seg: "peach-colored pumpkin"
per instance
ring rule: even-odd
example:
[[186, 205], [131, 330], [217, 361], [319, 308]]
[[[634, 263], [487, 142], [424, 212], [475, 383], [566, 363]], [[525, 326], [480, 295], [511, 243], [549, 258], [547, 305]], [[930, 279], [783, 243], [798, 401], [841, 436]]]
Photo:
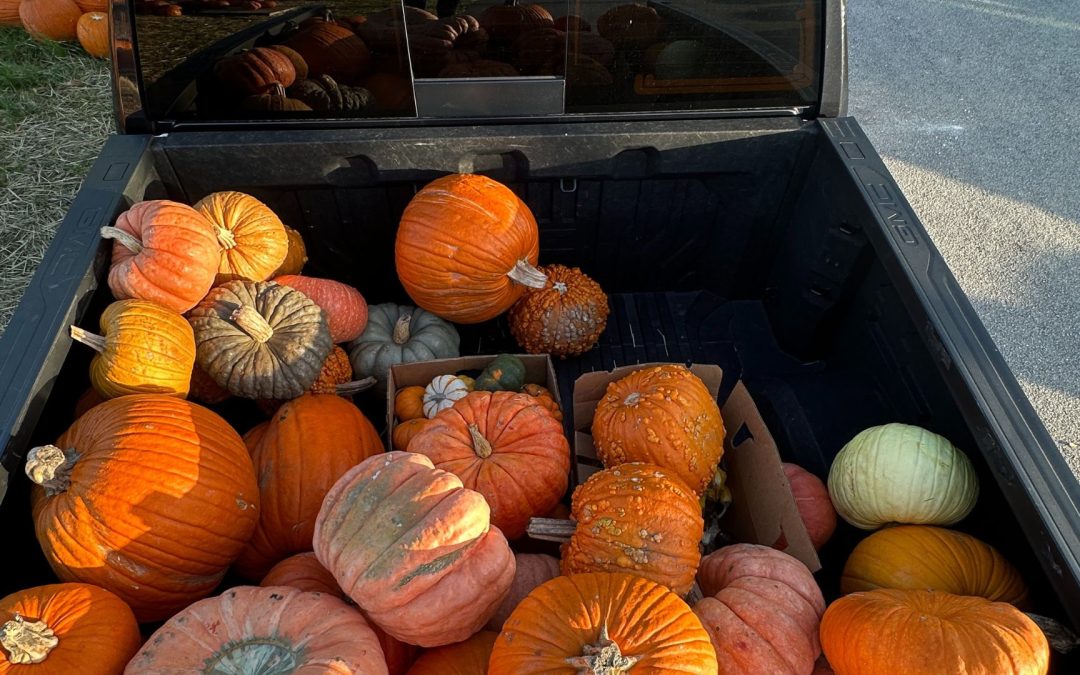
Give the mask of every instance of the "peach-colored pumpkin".
[[517, 606], [533, 589], [551, 579], [561, 575], [559, 559], [545, 554], [515, 553], [516, 568], [515, 577], [508, 593], [494, 615], [488, 623], [486, 629], [494, 631], [501, 631], [504, 623]]

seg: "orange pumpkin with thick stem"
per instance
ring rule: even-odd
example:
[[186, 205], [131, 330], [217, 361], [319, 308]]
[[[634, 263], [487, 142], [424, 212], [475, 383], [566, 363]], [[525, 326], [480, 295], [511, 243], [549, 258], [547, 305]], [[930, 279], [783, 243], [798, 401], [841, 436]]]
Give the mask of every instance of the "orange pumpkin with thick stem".
[[483, 630], [464, 641], [429, 650], [420, 656], [409, 670], [407, 675], [486, 675], [492, 649], [499, 634], [493, 631]]
[[249, 542], [236, 561], [236, 569], [248, 579], [261, 579], [274, 564], [295, 553], [311, 550], [316, 519], [325, 496], [339, 478], [355, 465], [385, 449], [373, 425], [351, 402], [338, 396], [306, 394], [282, 405], [254, 444], [252, 458], [260, 483], [261, 508], [259, 522]]
[[560, 265], [549, 265], [539, 269], [549, 278], [545, 288], [528, 292], [511, 309], [508, 316], [510, 329], [517, 342], [529, 353], [548, 353], [560, 357], [576, 356], [588, 351], [596, 344], [604, 330], [609, 312], [607, 296], [596, 282], [576, 268], [570, 268]]
[[652, 675], [716, 675], [717, 658], [707, 633], [699, 620], [682, 599], [663, 586], [634, 575], [618, 573], [592, 573], [557, 577], [539, 586], [524, 599], [509, 617], [493, 648], [488, 675], [519, 675], [523, 673], [648, 673]]
[[797, 559], [769, 547], [750, 544], [737, 544], [719, 549], [703, 558], [697, 579], [705, 598], [695, 605], [694, 610], [711, 636], [720, 662], [725, 664], [725, 673], [752, 675], [767, 673], [779, 675], [799, 675], [811, 672], [821, 651], [818, 636], [819, 621], [825, 605], [821, 592], [809, 570]]
[[73, 672], [82, 675], [110, 675], [120, 672], [140, 647], [142, 640], [136, 620], [130, 608], [117, 596], [97, 586], [79, 583], [61, 583], [25, 589], [0, 599], [0, 631], [3, 635], [0, 656], [0, 674], [36, 673], [40, 675], [66, 675]]
[[334, 343], [350, 342], [358, 337], [366, 328], [368, 313], [367, 303], [359, 291], [352, 287], [333, 280], [295, 275], [288, 275], [275, 278], [276, 283], [286, 285], [302, 292], [322, 308], [327, 318], [332, 339]]
[[700, 494], [710, 483], [723, 453], [725, 430], [718, 405], [704, 383], [683, 365], [667, 364], [635, 371], [610, 384], [596, 408], [592, 425], [592, 432], [597, 455], [608, 468], [627, 462], [649, 462], [664, 467]]
[[414, 453], [392, 452], [370, 458], [349, 470], [327, 494], [318, 518], [313, 539], [316, 554], [346, 592], [376, 624], [395, 638], [427, 648], [462, 641], [480, 629], [492, 616], [511, 585], [516, 567], [504, 535], [489, 522], [490, 509], [481, 494], [464, 488], [457, 476], [434, 468], [429, 458]]
[[526, 205], [507, 187], [489, 178], [468, 174], [452, 174], [431, 182], [416, 194], [405, 209], [396, 235], [395, 256], [398, 276], [409, 295], [419, 306], [447, 320], [459, 323], [477, 323], [491, 319], [509, 309], [528, 288], [543, 288], [548, 278], [536, 268], [539, 252], [538, 231], [535, 219]]
[[918, 525], [903, 525], [884, 529], [874, 533], [859, 542], [848, 558], [840, 582], [841, 592], [845, 594], [882, 588], [909, 589], [933, 589], [957, 594], [979, 596], [1024, 607], [1027, 602], [1027, 589], [1017, 569], [993, 547], [970, 535], [939, 527]]
[[402, 422], [415, 419], [424, 418], [423, 403], [423, 399], [425, 391], [425, 387], [421, 386], [407, 386], [397, 391], [395, 395], [394, 411], [398, 419]]
[[221, 250], [211, 222], [187, 205], [164, 200], [139, 202], [118, 217], [115, 226], [102, 228], [101, 236], [113, 240], [111, 267], [108, 278], [109, 287], [117, 299], [136, 298], [150, 300], [181, 313], [188, 311], [207, 294], [214, 282]]
[[367, 675], [387, 675], [387, 668], [376, 636], [361, 613], [333, 595], [305, 592], [294, 588], [241, 586], [233, 588], [216, 597], [197, 602], [173, 617], [154, 633], [127, 667], [126, 674], [251, 672], [270, 673], [363, 673]]
[[493, 631], [501, 631], [506, 620], [521, 601], [538, 586], [560, 575], [560, 564], [557, 558], [545, 554], [515, 553], [516, 568], [515, 577], [510, 589], [494, 616], [489, 621], [486, 628]]
[[108, 59], [110, 55], [110, 45], [108, 19], [108, 14], [100, 11], [92, 11], [82, 14], [77, 23], [77, 37], [80, 44], [89, 55], [99, 58]]
[[272, 567], [262, 579], [258, 585], [265, 587], [278, 586], [287, 586], [308, 592], [318, 592], [339, 597], [343, 600], [349, 601], [348, 596], [342, 592], [333, 576], [321, 565], [313, 552], [304, 552], [285, 558]]
[[26, 472], [34, 483], [32, 504], [37, 538], [47, 559], [60, 580], [96, 583], [126, 600], [141, 622], [160, 620], [213, 591], [251, 535], [259, 516], [259, 492], [251, 460], [240, 436], [217, 414], [190, 402], [163, 395], [139, 394], [108, 400], [81, 416], [53, 445], [33, 449], [27, 457]]
[[931, 675], [950, 675], [954, 673], [984, 673], [998, 675], [1041, 675], [1047, 672], [1050, 656], [1046, 636], [1031, 619], [1011, 605], [972, 596], [960, 596], [938, 591], [883, 589], [850, 594], [833, 602], [824, 614], [820, 629], [821, 642], [828, 662], [837, 675], [879, 675], [883, 673]]
[[565, 575], [592, 572], [629, 572], [660, 583], [683, 596], [690, 590], [701, 558], [698, 547], [705, 527], [698, 496], [669, 471], [652, 464], [631, 463], [596, 472], [574, 491], [571, 510], [576, 526], [563, 551], [562, 570]]
[[23, 25], [29, 34], [37, 40], [70, 41], [77, 38], [77, 24], [82, 12], [74, 0], [23, 0], [19, 7], [19, 15]]
[[272, 210], [254, 197], [240, 192], [226, 191], [211, 194], [197, 202], [194, 207], [211, 223], [220, 245], [221, 251], [215, 284], [237, 279], [256, 281], [266, 280], [285, 260], [289, 244], [284, 225]]
[[531, 517], [539, 516], [553, 508], [566, 491], [570, 466], [570, 449], [561, 425], [546, 408], [535, 403], [530, 396], [508, 392], [473, 391], [439, 414], [409, 442], [409, 452], [420, 453], [430, 458], [435, 467], [457, 475], [465, 486], [482, 494], [491, 508], [491, 522], [511, 540], [523, 535]]

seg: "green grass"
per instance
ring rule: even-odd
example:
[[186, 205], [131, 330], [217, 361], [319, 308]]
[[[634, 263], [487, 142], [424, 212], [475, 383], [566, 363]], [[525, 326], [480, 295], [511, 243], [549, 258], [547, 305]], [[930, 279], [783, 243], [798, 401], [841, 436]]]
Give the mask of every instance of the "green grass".
[[0, 26], [0, 331], [3, 330], [86, 173], [113, 127], [108, 63], [88, 57], [77, 44], [41, 43], [33, 41], [20, 29]]

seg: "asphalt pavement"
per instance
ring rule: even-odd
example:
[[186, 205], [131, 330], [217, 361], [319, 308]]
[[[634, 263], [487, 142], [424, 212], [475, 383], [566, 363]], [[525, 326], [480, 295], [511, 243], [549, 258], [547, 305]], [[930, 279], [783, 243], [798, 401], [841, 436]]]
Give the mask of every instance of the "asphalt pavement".
[[1080, 0], [889, 0], [848, 0], [850, 112], [859, 120], [897, 179], [1072, 468], [1080, 478]]

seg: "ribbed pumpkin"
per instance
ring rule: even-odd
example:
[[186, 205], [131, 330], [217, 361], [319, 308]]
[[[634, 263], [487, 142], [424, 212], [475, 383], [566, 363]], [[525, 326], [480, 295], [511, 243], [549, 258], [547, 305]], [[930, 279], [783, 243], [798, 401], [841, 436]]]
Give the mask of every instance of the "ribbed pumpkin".
[[391, 437], [393, 449], [400, 451], [406, 451], [412, 439], [431, 423], [431, 420], [422, 417], [404, 421], [395, 425]]
[[152, 673], [255, 673], [282, 675], [289, 673], [362, 673], [366, 675], [388, 675], [383, 655], [376, 636], [362, 615], [337, 597], [280, 586], [268, 588], [243, 586], [230, 589], [219, 596], [197, 602], [173, 617], [154, 633], [125, 670], [128, 675], [144, 675]]
[[432, 649], [422, 654], [408, 671], [408, 675], [486, 675], [493, 646], [499, 635], [497, 632], [484, 630], [477, 633], [465, 641]]
[[140, 621], [161, 620], [212, 591], [249, 538], [259, 517], [258, 488], [252, 462], [241, 438], [222, 418], [202, 407], [170, 396], [139, 394], [112, 399], [93, 408], [62, 434], [55, 445], [33, 449], [27, 458], [26, 473], [36, 485], [33, 490], [33, 511], [38, 541], [53, 570], [61, 580], [94, 583], [114, 592], [129, 604]]
[[91, 12], [97, 12], [108, 13], [108, 0], [76, 0], [76, 3], [82, 12], [86, 13]]
[[150, 300], [181, 313], [189, 310], [207, 294], [214, 282], [221, 250], [212, 225], [205, 217], [187, 205], [163, 200], [139, 202], [118, 217], [115, 226], [102, 228], [101, 236], [114, 240], [108, 284], [116, 299], [138, 298]]
[[22, 0], [0, 0], [0, 25], [4, 25], [18, 27], [22, 27], [22, 21], [19, 15], [19, 6]]
[[292, 554], [311, 550], [316, 519], [325, 496], [343, 474], [362, 461], [385, 450], [375, 428], [352, 402], [338, 396], [308, 394], [283, 404], [253, 447], [252, 458], [259, 479], [261, 508], [259, 522], [247, 546], [237, 559], [236, 568], [243, 576], [254, 580], [261, 579], [273, 565]]
[[553, 26], [554, 22], [552, 15], [540, 4], [519, 4], [518, 0], [505, 0], [501, 5], [497, 4], [489, 7], [478, 17], [480, 25], [487, 31], [492, 42], [498, 45], [510, 45], [525, 32]]
[[699, 620], [682, 599], [663, 586], [631, 574], [594, 573], [557, 577], [539, 586], [522, 601], [510, 616], [494, 645], [488, 675], [520, 675], [524, 673], [647, 673], [651, 675], [711, 675], [717, 673], [717, 658], [706, 631]]
[[697, 578], [704, 598], [695, 605], [694, 610], [710, 635], [725, 673], [752, 675], [767, 673], [778, 675], [804, 675], [811, 672], [821, 651], [818, 635], [819, 620], [826, 607], [823, 597], [812, 575], [803, 563], [784, 553], [768, 547], [750, 544], [737, 544], [722, 548], [704, 557]]
[[493, 631], [501, 631], [506, 620], [521, 601], [540, 585], [560, 575], [560, 561], [556, 558], [546, 554], [515, 553], [516, 569], [514, 580], [509, 591], [493, 617], [489, 621], [486, 628]]
[[425, 387], [419, 386], [407, 386], [397, 391], [395, 395], [394, 411], [397, 418], [402, 422], [415, 419], [424, 418], [423, 405], [423, 400], [425, 391]]
[[387, 633], [408, 643], [431, 647], [458, 642], [471, 636], [489, 620], [508, 590], [514, 577], [514, 559], [503, 534], [489, 523], [489, 508], [481, 494], [464, 488], [457, 476], [434, 468], [428, 457], [413, 453], [391, 452], [370, 458], [348, 471], [327, 494], [316, 525], [313, 544], [319, 560], [330, 570], [344, 591]]
[[396, 364], [455, 357], [459, 355], [460, 338], [453, 325], [429, 312], [410, 306], [385, 303], [370, 306], [368, 323], [362, 335], [350, 345], [350, 355], [355, 376], [359, 378], [373, 376], [379, 381], [380, 387], [384, 390], [390, 366]]
[[305, 245], [302, 237], [298, 231], [285, 225], [285, 227], [288, 243], [287, 253], [285, 258], [277, 270], [272, 273], [271, 277], [274, 278], [287, 275], [296, 275], [300, 274], [308, 259]]
[[266, 282], [231, 281], [214, 289], [189, 314], [197, 345], [196, 363], [221, 386], [236, 396], [259, 399], [290, 399], [305, 393], [317, 379], [333, 346], [322, 310], [302, 293], [288, 287]]
[[142, 640], [136, 620], [130, 608], [117, 596], [97, 586], [79, 583], [62, 583], [31, 588], [14, 593], [0, 600], [0, 674], [35, 673], [39, 675], [111, 675], [120, 672], [139, 648]]
[[482, 494], [491, 508], [491, 522], [511, 540], [522, 536], [531, 517], [540, 516], [553, 508], [566, 491], [570, 466], [570, 449], [561, 425], [548, 410], [526, 395], [503, 392], [476, 391], [469, 394], [439, 414], [409, 442], [408, 451], [428, 456], [435, 467], [458, 475], [464, 486]]
[[294, 288], [305, 294], [318, 305], [326, 314], [333, 343], [351, 342], [362, 334], [367, 324], [368, 306], [362, 295], [355, 288], [333, 280], [295, 275], [288, 275], [275, 278], [274, 282]]
[[285, 45], [300, 54], [309, 67], [309, 75], [331, 75], [334, 79], [348, 82], [354, 82], [368, 71], [371, 61], [371, 55], [365, 43], [349, 29], [329, 22], [317, 21], [310, 24], [285, 42]]
[[82, 14], [77, 23], [77, 37], [80, 44], [87, 53], [94, 57], [107, 59], [110, 55], [110, 42], [109, 35], [108, 14], [100, 11], [93, 11]]
[[834, 601], [825, 613], [820, 628], [821, 642], [828, 661], [837, 675], [952, 675], [956, 673], [982, 673], [998, 675], [1041, 675], [1047, 672], [1050, 656], [1046, 637], [1034, 622], [1010, 604], [993, 602], [979, 597], [954, 595], [938, 591], [885, 589], [851, 594]]
[[221, 59], [214, 64], [213, 72], [216, 79], [236, 93], [248, 95], [256, 95], [270, 92], [276, 85], [286, 89], [296, 81], [296, 71], [291, 61], [285, 54], [267, 47], [256, 47]]
[[1021, 606], [1027, 604], [1027, 589], [1017, 569], [994, 548], [972, 536], [939, 527], [911, 525], [886, 528], [872, 534], [857, 545], [847, 560], [841, 580], [841, 591], [845, 594], [882, 588], [911, 589], [933, 589], [961, 595], [972, 595]]
[[431, 182], [416, 194], [405, 209], [396, 235], [395, 256], [399, 279], [417, 305], [445, 319], [459, 323], [478, 323], [502, 314], [529, 288], [543, 288], [548, 279], [535, 267], [539, 252], [537, 224], [528, 207], [507, 187], [487, 177], [468, 174], [452, 174]]
[[725, 430], [717, 403], [702, 381], [684, 366], [671, 364], [638, 370], [610, 384], [596, 408], [592, 425], [592, 432], [597, 454], [607, 468], [627, 462], [648, 462], [662, 466], [700, 494], [709, 484], [722, 455]]
[[[309, 69], [307, 63], [299, 53], [289, 47], [282, 45], [271, 45], [269, 48], [285, 56], [293, 66], [296, 76], [296, 81], [300, 81], [306, 79], [309, 74]], [[281, 272], [284, 274], [289, 274], [298, 273], [298, 270], [294, 272]], [[295, 233], [295, 231], [287, 227], [288, 232]]]
[[820, 549], [831, 537], [837, 524], [837, 514], [832, 505], [826, 486], [818, 477], [799, 466], [791, 463], [783, 463], [783, 469], [796, 502], [797, 508], [815, 549]]
[[83, 12], [73, 0], [22, 0], [18, 10], [23, 25], [29, 34], [37, 40], [69, 41], [77, 38], [77, 23]]
[[705, 528], [698, 496], [668, 470], [652, 464], [631, 463], [597, 472], [575, 490], [572, 500], [571, 513], [577, 525], [570, 540], [563, 550], [562, 569], [564, 574], [605, 571], [612, 572], [629, 572], [667, 586], [680, 595], [685, 595], [691, 588], [700, 560], [699, 544]]
[[579, 269], [556, 265], [539, 268], [548, 278], [547, 285], [542, 289], [527, 292], [512, 308], [508, 316], [510, 329], [518, 343], [529, 353], [547, 353], [560, 357], [577, 356], [591, 349], [598, 341], [606, 325], [609, 309], [607, 297], [598, 284]]
[[153, 393], [184, 397], [188, 394], [195, 357], [195, 342], [191, 327], [181, 315], [153, 302], [133, 299], [114, 302], [105, 308], [99, 320], [103, 335], [92, 334], [73, 325], [70, 329], [73, 339], [89, 346], [99, 353], [91, 361], [90, 372], [91, 385], [106, 399], [135, 393]]
[[255, 281], [265, 281], [284, 262], [289, 244], [283, 223], [267, 206], [252, 196], [240, 192], [228, 191], [214, 193], [205, 197], [195, 204], [195, 208], [212, 224], [222, 249], [215, 283], [219, 284], [236, 279]]
[[556, 420], [563, 421], [563, 414], [559, 405], [555, 400], [552, 394], [547, 388], [540, 385], [532, 384], [527, 384], [522, 388], [521, 393], [528, 395], [532, 397], [552, 413]]
[[321, 565], [313, 552], [304, 552], [285, 558], [272, 567], [262, 579], [259, 585], [264, 587], [279, 586], [286, 586], [309, 592], [318, 592], [339, 597], [343, 600], [348, 601], [349, 597], [342, 592], [332, 574]]
[[438, 375], [430, 383], [425, 386], [423, 398], [423, 413], [426, 418], [433, 419], [442, 411], [450, 409], [456, 401], [463, 399], [470, 392], [465, 382], [453, 375]]

